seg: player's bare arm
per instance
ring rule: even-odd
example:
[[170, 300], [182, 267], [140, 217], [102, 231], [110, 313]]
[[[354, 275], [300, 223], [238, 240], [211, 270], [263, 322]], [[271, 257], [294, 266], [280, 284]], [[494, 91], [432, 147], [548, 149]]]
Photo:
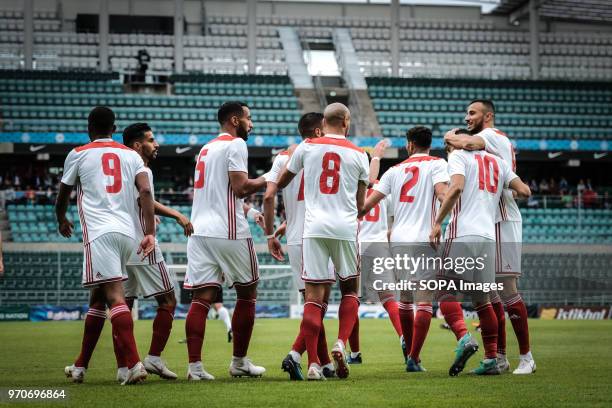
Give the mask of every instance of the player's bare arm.
[[266, 235], [269, 253], [277, 260], [284, 260], [284, 256], [281, 245], [274, 230], [274, 222], [275, 200], [278, 189], [277, 184], [273, 182], [268, 182], [263, 201], [265, 224], [265, 233]]
[[166, 206], [154, 200], [154, 206], [155, 214], [165, 217], [174, 219], [184, 230], [184, 235], [188, 237], [192, 234], [194, 230], [192, 225], [189, 219], [184, 215], [178, 211], [172, 208]]
[[369, 174], [370, 184], [374, 184], [378, 178], [380, 170], [380, 161], [384, 155], [386, 150], [388, 146], [388, 142], [385, 140], [380, 140], [376, 145], [372, 153], [372, 157], [370, 163], [369, 170]]
[[263, 214], [250, 205], [243, 203], [243, 210], [244, 214], [247, 219], [251, 217], [260, 228], [265, 231], [266, 227], [265, 218]]
[[364, 205], [363, 210], [359, 211], [358, 215], [358, 219], [364, 216], [374, 207], [382, 200], [386, 197], [385, 195], [378, 191], [374, 190], [373, 190], [371, 194], [366, 198]]
[[148, 176], [146, 172], [141, 172], [136, 175], [135, 180], [135, 184], [139, 194], [139, 202], [143, 213], [143, 217], [145, 221], [145, 235], [139, 246], [137, 253], [141, 255], [143, 259], [153, 251], [155, 247], [155, 213], [153, 196], [152, 194]]
[[58, 229], [61, 235], [67, 238], [71, 237], [74, 225], [71, 221], [66, 218], [66, 213], [68, 208], [70, 196], [73, 187], [64, 183], [60, 183], [60, 186], [57, 198], [55, 207], [56, 217], [58, 224]]
[[436, 219], [432, 228], [429, 239], [431, 247], [437, 250], [440, 241], [441, 233], [441, 225], [446, 216], [447, 216], [455, 205], [457, 201], [462, 194], [465, 182], [465, 176], [458, 174], [453, 174], [451, 178], [450, 186], [447, 191], [443, 202], [442, 203]]
[[238, 198], [244, 198], [260, 190], [266, 186], [266, 181], [264, 177], [259, 177], [255, 179], [249, 179], [247, 173], [240, 171], [229, 171], [230, 182], [232, 189]]
[[442, 203], [446, 195], [449, 188], [448, 183], [441, 182], [434, 185], [434, 193], [439, 202]]
[[450, 145], [456, 148], [471, 151], [484, 150], [485, 146], [484, 138], [476, 135], [456, 134], [457, 129], [452, 129], [445, 134], [444, 139], [445, 143]]
[[523, 198], [527, 198], [531, 196], [531, 191], [528, 185], [523, 182], [520, 178], [521, 177], [516, 177], [509, 183], [509, 187], [518, 197]]
[[[364, 210], [367, 187], [367, 186], [364, 182], [360, 181], [358, 184], [358, 187], [356, 195], [356, 201], [358, 214], [361, 214]], [[364, 214], [366, 213], [365, 211]]]
[[288, 170], [286, 166], [285, 166], [282, 171], [278, 180], [276, 184], [278, 189], [282, 189], [286, 187], [293, 179], [296, 175], [296, 174]]
[[2, 235], [0, 231], [0, 279], [4, 274], [4, 267], [2, 249]]

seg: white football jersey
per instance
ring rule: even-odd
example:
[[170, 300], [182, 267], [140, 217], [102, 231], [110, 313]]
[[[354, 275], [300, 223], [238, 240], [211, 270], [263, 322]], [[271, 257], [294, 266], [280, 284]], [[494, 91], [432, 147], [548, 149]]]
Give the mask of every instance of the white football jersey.
[[243, 139], [226, 134], [220, 134], [219, 136], [203, 146], [197, 158], [194, 179], [194, 192], [191, 219], [194, 229], [193, 235], [218, 238], [223, 238], [232, 240], [250, 238], [251, 236], [248, 223], [243, 210], [243, 199], [238, 198], [234, 193], [231, 187], [229, 176], [230, 171], [248, 172], [248, 152], [246, 143]]
[[[390, 196], [387, 196], [372, 208], [364, 217], [359, 220], [359, 242], [363, 243], [372, 242], [388, 242], [388, 203], [390, 200]], [[366, 197], [372, 194], [374, 190], [373, 188], [369, 188], [366, 193]]]
[[[287, 245], [298, 245], [302, 243], [304, 224], [305, 209], [304, 200], [304, 181], [303, 170], [300, 170], [293, 179], [282, 191], [287, 224], [286, 231]], [[273, 163], [268, 180], [272, 182], [277, 182], [282, 171], [289, 159], [289, 155], [287, 151], [283, 151], [277, 155]]]
[[90, 143], [71, 150], [64, 163], [64, 170], [61, 182], [67, 185], [77, 185], [77, 203], [79, 216], [82, 227], [83, 241], [85, 245], [91, 242], [101, 235], [111, 232], [118, 232], [135, 239], [134, 223], [133, 218], [133, 206], [138, 196], [135, 187], [135, 175], [146, 171], [143, 160], [136, 152], [124, 145], [107, 138], [96, 140]]
[[[128, 265], [154, 265], [162, 261], [163, 261], [163, 255], [156, 236], [155, 241], [155, 249], [143, 260], [141, 260], [141, 255], [137, 254], [137, 248], [135, 248], [128, 262]], [[142, 210], [139, 204], [139, 200], [136, 199], [132, 208], [132, 218], [134, 222], [135, 239], [139, 244], [144, 238], [144, 233], [146, 229], [146, 225]], [[154, 190], [153, 175], [151, 169], [145, 166], [145, 170], [149, 179], [149, 182], [153, 199], [155, 195]], [[138, 198], [138, 192], [136, 188], [135, 196]]]
[[445, 233], [446, 240], [464, 236], [479, 236], [495, 241], [495, 219], [497, 208], [503, 189], [508, 187], [510, 182], [517, 177], [503, 159], [482, 151], [475, 151], [455, 150], [449, 154], [448, 161], [449, 177], [458, 174], [465, 176], [465, 182], [463, 191], [451, 213], [451, 217]]
[[304, 187], [305, 207], [304, 238], [328, 238], [340, 240], [357, 241], [357, 214], [356, 195], [359, 181], [367, 185], [369, 181], [369, 166], [367, 157], [364, 151], [349, 141], [342, 135], [328, 135], [319, 138], [307, 139], [298, 146], [289, 161], [287, 168], [291, 173], [295, 174], [304, 169]]
[[414, 154], [406, 160], [392, 167], [384, 173], [379, 183], [375, 184], [374, 189], [387, 196], [391, 195], [393, 200], [393, 211], [391, 215], [394, 217], [393, 226], [390, 238], [392, 244], [427, 242], [434, 222], [439, 204], [435, 196], [434, 186], [439, 183], [448, 183], [449, 179], [446, 161], [440, 158], [423, 154]]
[[[486, 128], [476, 135], [483, 138], [485, 145], [485, 150], [490, 153], [502, 158], [510, 169], [516, 173], [516, 163], [514, 147], [506, 134], [495, 128]], [[505, 189], [501, 197], [496, 215], [496, 222], [503, 221], [509, 221], [522, 222], [522, 217], [519, 208], [514, 198], [511, 190]]]

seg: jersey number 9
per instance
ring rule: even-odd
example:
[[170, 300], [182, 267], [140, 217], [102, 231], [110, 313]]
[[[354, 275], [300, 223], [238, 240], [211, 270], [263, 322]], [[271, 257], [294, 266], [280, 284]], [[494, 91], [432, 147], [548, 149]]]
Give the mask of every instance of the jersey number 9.
[[104, 153], [101, 158], [102, 164], [102, 168], [104, 175], [112, 177], [112, 183], [105, 186], [108, 193], [115, 194], [121, 191], [122, 185], [122, 176], [121, 169], [120, 160], [118, 155], [114, 153]]

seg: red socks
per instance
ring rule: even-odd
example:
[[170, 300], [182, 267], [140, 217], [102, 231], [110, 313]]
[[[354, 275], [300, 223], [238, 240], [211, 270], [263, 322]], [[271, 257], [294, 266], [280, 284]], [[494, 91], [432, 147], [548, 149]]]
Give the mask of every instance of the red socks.
[[403, 332], [399, 314], [399, 307], [398, 302], [391, 298], [382, 302], [383, 306], [387, 312], [389, 316], [391, 322], [398, 336], [401, 336]]
[[105, 309], [97, 309], [92, 307], [88, 311], [85, 320], [81, 351], [74, 364], [74, 366], [87, 368], [90, 360], [103, 328], [106, 317], [106, 313]]
[[358, 318], [358, 313], [359, 301], [356, 295], [343, 295], [341, 301], [338, 312], [339, 322], [339, 326], [338, 339], [346, 344], [349, 337]]
[[192, 300], [192, 302], [186, 318], [185, 327], [186, 333], [188, 354], [190, 363], [201, 361], [201, 355], [206, 325], [206, 321], [210, 306], [210, 303], [200, 300]]
[[498, 322], [498, 329], [497, 352], [500, 354], [506, 354], [506, 334], [505, 325], [506, 321], [505, 318], [505, 314], [503, 306], [498, 296], [494, 296], [492, 300], [492, 306]]
[[519, 345], [520, 354], [526, 354], [530, 351], [530, 347], [528, 323], [528, 315], [526, 307], [520, 295], [517, 294], [504, 302], [510, 320], [517, 338]]
[[444, 316], [445, 320], [455, 335], [457, 340], [461, 339], [464, 335], [468, 332], [465, 324], [462, 307], [460, 303], [455, 301], [449, 302], [440, 301], [439, 306], [441, 311]]
[[406, 353], [408, 352], [411, 346], [413, 333], [414, 319], [413, 304], [410, 302], [399, 302], [398, 307], [398, 311], [401, 327], [402, 334], [404, 338], [404, 342], [406, 345]]
[[493, 359], [497, 357], [498, 322], [494, 310], [490, 303], [489, 303], [475, 307], [480, 321], [481, 333], [485, 351], [485, 358], [489, 359]]
[[254, 325], [256, 299], [237, 299], [232, 319], [233, 343], [233, 357], [242, 357], [246, 356], [250, 341]]
[[118, 303], [110, 309], [111, 321], [113, 328], [113, 339], [117, 342], [117, 346], [125, 357], [126, 367], [131, 368], [140, 361], [133, 332], [133, 322], [130, 310], [125, 303]]
[[353, 331], [351, 333], [349, 337], [348, 342], [349, 343], [351, 352], [359, 352], [360, 350], [360, 346], [359, 325], [359, 319], [357, 319], [353, 327]]
[[431, 303], [427, 304], [421, 304], [417, 305], [417, 310], [414, 322], [414, 329], [411, 346], [408, 353], [415, 362], [419, 362], [420, 353], [427, 335], [432, 317], [433, 311]]
[[304, 305], [303, 317], [300, 329], [301, 334], [304, 339], [308, 356], [308, 366], [314, 363], [321, 365], [318, 356], [318, 340], [322, 322], [321, 318], [323, 306], [313, 302], [306, 302]]
[[[318, 356], [321, 366], [323, 366], [331, 362], [329, 355], [326, 337], [324, 325], [323, 321], [325, 314], [327, 310], [327, 305], [325, 302], [322, 306], [321, 315], [321, 327], [319, 333], [318, 341], [317, 346], [317, 352]], [[357, 327], [358, 320], [356, 325]]]
[[153, 324], [153, 330], [150, 348], [148, 354], [152, 356], [160, 356], [165, 347], [171, 332], [173, 322], [174, 310], [173, 306], [159, 306]]

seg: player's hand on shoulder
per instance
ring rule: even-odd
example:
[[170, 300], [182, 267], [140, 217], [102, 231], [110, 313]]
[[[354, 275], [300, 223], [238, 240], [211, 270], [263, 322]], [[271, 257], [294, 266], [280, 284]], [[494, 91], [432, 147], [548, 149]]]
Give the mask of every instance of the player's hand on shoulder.
[[440, 243], [441, 233], [441, 225], [437, 223], [435, 223], [432, 228], [432, 230], [429, 237], [430, 245], [434, 250], [437, 250]]
[[144, 260], [155, 248], [155, 236], [153, 235], [145, 235], [138, 248], [137, 253], [141, 256], [141, 260]]
[[454, 136], [455, 136], [456, 131], [460, 129], [458, 128], [452, 128], [452, 129], [446, 132], [444, 136], [444, 140], [447, 144], [449, 140], [450, 139]]
[[60, 219], [58, 229], [61, 235], [66, 238], [70, 238], [72, 234], [73, 228], [74, 227], [73, 223], [66, 218], [65, 218], [61, 220]]
[[193, 226], [188, 218], [182, 214], [180, 214], [180, 215], [177, 219], [177, 223], [182, 227], [184, 231], [184, 235], [188, 237], [192, 235], [194, 231]]
[[376, 144], [372, 153], [372, 157], [374, 158], [375, 157], [381, 159], [384, 155], [386, 150], [389, 146], [389, 144], [387, 140], [383, 139]]
[[280, 261], [284, 261], [284, 255], [280, 241], [275, 237], [273, 237], [268, 239], [268, 248], [271, 255], [276, 259]]

